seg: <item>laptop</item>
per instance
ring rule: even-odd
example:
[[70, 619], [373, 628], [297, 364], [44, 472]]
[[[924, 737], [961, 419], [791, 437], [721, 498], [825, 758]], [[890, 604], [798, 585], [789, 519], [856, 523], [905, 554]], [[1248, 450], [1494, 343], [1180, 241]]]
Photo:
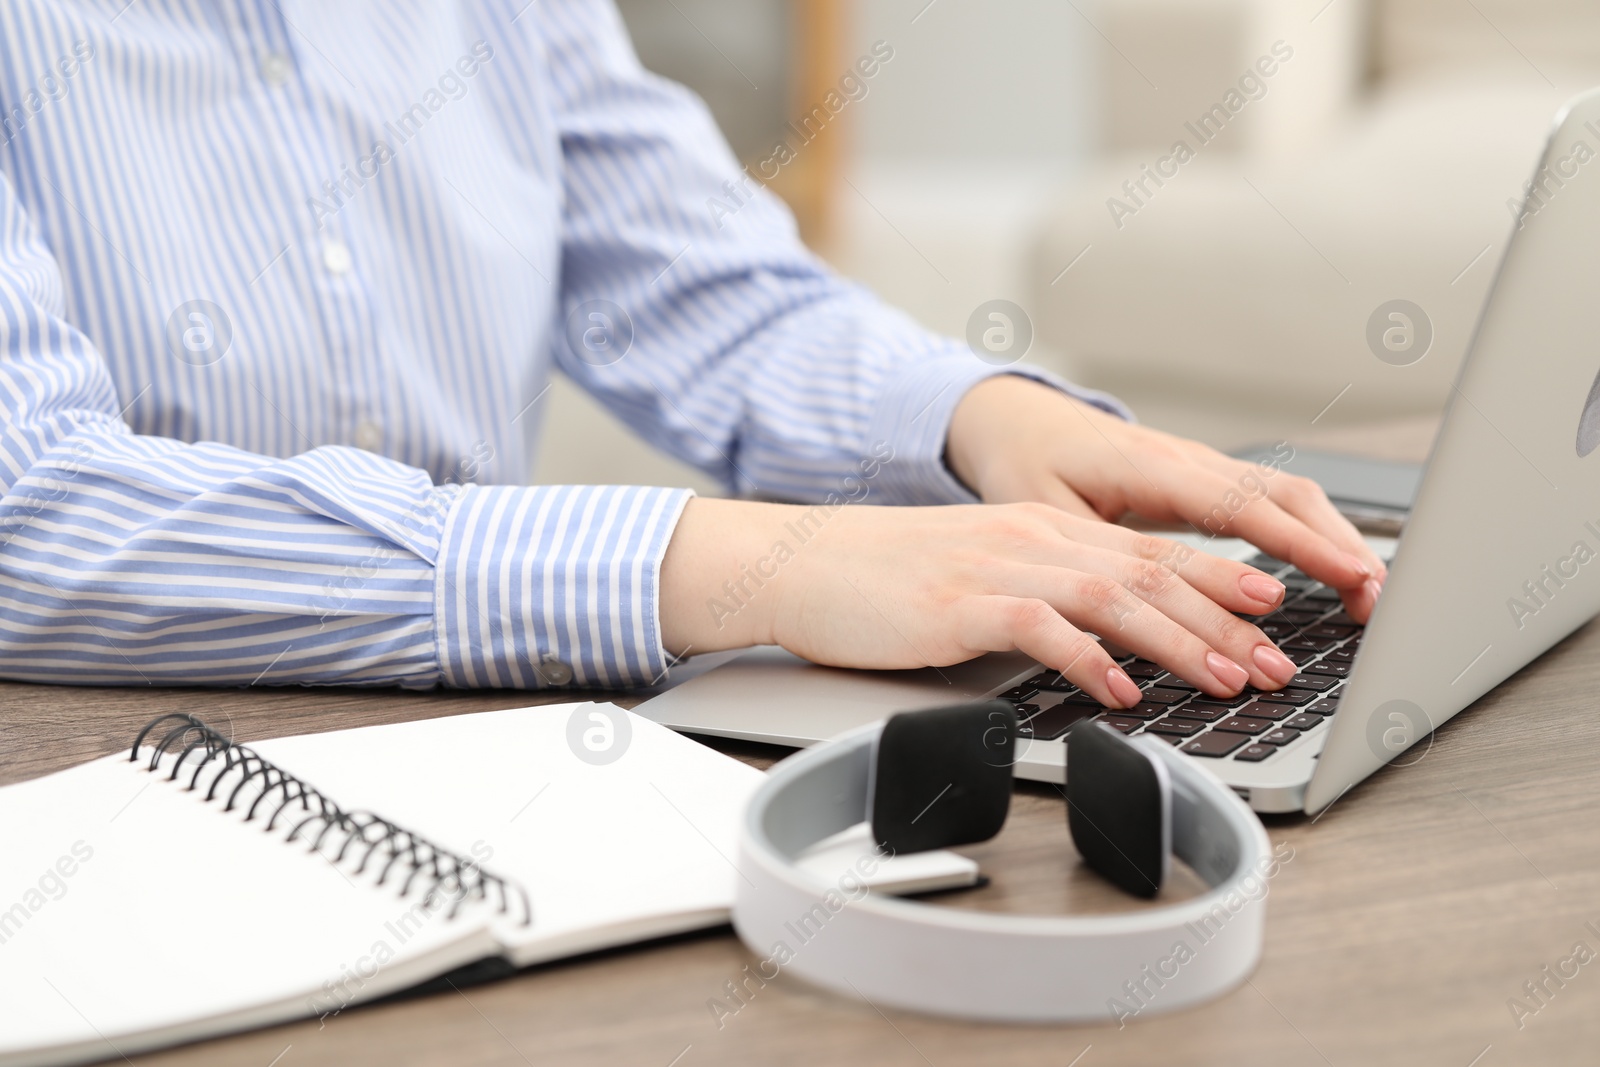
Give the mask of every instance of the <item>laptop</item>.
[[1014, 702], [1021, 720], [1017, 776], [1051, 783], [1065, 780], [1064, 731], [1080, 718], [1097, 717], [1127, 734], [1158, 736], [1204, 764], [1260, 812], [1320, 811], [1390, 760], [1415, 761], [1434, 730], [1600, 612], [1600, 392], [1600, 162], [1588, 165], [1600, 143], [1600, 89], [1576, 97], [1558, 114], [1518, 223], [1500, 264], [1400, 537], [1370, 542], [1391, 564], [1386, 587], [1367, 625], [1361, 627], [1342, 612], [1336, 594], [1283, 562], [1257, 554], [1240, 541], [1190, 541], [1216, 554], [1247, 560], [1283, 581], [1289, 592], [1281, 609], [1253, 619], [1295, 660], [1301, 671], [1281, 693], [1248, 691], [1230, 702], [1209, 698], [1153, 663], [1124, 654], [1118, 659], [1140, 683], [1146, 700], [1133, 710], [1104, 710], [1048, 669], [1017, 654], [990, 655], [955, 667], [902, 671], [855, 671], [816, 666], [772, 647], [722, 654], [695, 664], [690, 677], [638, 706], [638, 714], [686, 732], [803, 747], [897, 711], [994, 696]]

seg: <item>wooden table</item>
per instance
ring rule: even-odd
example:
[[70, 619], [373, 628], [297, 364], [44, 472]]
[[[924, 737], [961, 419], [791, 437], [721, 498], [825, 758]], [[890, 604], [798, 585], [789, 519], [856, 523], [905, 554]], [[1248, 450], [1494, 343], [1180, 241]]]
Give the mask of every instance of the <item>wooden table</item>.
[[[298, 1067], [303, 1064], [631, 1064], [654, 1067], [724, 1064], [1043, 1065], [1097, 1067], [1116, 1064], [1419, 1065], [1592, 1064], [1600, 1060], [1600, 939], [1584, 923], [1600, 925], [1600, 830], [1596, 829], [1600, 743], [1600, 627], [1592, 623], [1442, 728], [1415, 765], [1381, 771], [1318, 818], [1269, 817], [1268, 834], [1295, 851], [1272, 884], [1265, 959], [1248, 984], [1207, 1007], [1113, 1026], [1007, 1027], [962, 1024], [873, 1008], [782, 977], [760, 989], [719, 1028], [707, 1003], [720, 997], [753, 958], [727, 929], [534, 969], [496, 983], [350, 1011], [328, 1021], [293, 1024], [136, 1058], [139, 1064]], [[75, 689], [0, 683], [0, 782], [21, 780], [114, 751], [154, 714], [175, 709], [229, 722], [238, 740], [527, 705], [530, 695], [512, 692], [412, 694], [390, 691], [273, 690], [228, 691]], [[1052, 787], [1023, 784], [1003, 835], [973, 850], [993, 884], [948, 898], [948, 905], [1004, 911], [1109, 911], [1141, 906], [1115, 896], [1080, 869], [1065, 829], [1061, 798]], [[1570, 956], [1580, 941], [1597, 957], [1539, 1002], [1522, 985]], [[1389, 441], [1388, 454], [1414, 453], [1428, 438], [1413, 431]], [[734, 755], [764, 765], [778, 750], [718, 743]], [[1516, 996], [1536, 1012], [1516, 1021], [1507, 1001]], [[1385, 443], [1368, 432], [1359, 439], [1370, 448]]]

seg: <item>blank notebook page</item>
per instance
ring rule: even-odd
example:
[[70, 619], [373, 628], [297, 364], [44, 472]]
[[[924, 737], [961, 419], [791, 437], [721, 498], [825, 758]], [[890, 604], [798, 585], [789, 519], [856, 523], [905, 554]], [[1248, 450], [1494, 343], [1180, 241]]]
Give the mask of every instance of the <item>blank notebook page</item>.
[[522, 964], [652, 936], [720, 924], [732, 902], [739, 828], [745, 804], [762, 779], [760, 771], [646, 720], [627, 714], [626, 738], [614, 727], [604, 756], [621, 753], [604, 764], [582, 742], [585, 731], [606, 727], [592, 712], [626, 715], [610, 705], [568, 704], [448, 717], [272, 740], [252, 746], [264, 756], [325, 789], [348, 808], [366, 808], [480, 859], [484, 868], [520, 881], [530, 895], [535, 919], [531, 929], [502, 920], [496, 927], [512, 959]]
[[[371, 996], [493, 952], [482, 909], [472, 908], [452, 922], [438, 908], [424, 921], [403, 921], [420, 894], [407, 901], [295, 844], [231, 813], [121, 755], [107, 758], [0, 790], [0, 824], [6, 827], [0, 889], [0, 1063], [31, 1047], [30, 1062], [109, 1057], [155, 1044], [317, 1012], [313, 1004], [336, 1005], [322, 989], [357, 969], [371, 974], [345, 986], [348, 995]], [[56, 1055], [41, 1060], [39, 1047], [55, 1047]]]

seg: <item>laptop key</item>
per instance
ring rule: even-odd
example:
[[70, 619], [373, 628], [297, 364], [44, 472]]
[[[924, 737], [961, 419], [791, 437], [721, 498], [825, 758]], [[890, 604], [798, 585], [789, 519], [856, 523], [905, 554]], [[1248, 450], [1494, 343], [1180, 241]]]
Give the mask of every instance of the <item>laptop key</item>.
[[1302, 736], [1300, 731], [1282, 727], [1267, 732], [1256, 739], [1260, 743], [1274, 745], [1286, 745]]
[[1349, 663], [1334, 661], [1322, 661], [1308, 666], [1305, 673], [1323, 675], [1338, 678], [1348, 677], [1351, 667]]
[[1226, 706], [1215, 705], [1204, 702], [1193, 702], [1177, 708], [1171, 712], [1169, 718], [1181, 718], [1206, 723], [1211, 723], [1232, 714], [1232, 709]]
[[1320, 691], [1328, 689], [1335, 685], [1338, 679], [1325, 676], [1305, 673], [1298, 673], [1292, 677], [1288, 684], [1291, 687], [1309, 688]]
[[1147, 680], [1154, 686], [1178, 689], [1192, 695], [1200, 693], [1200, 688], [1174, 674], [1169, 673]]
[[1123, 670], [1132, 677], [1140, 679], [1154, 678], [1166, 673], [1166, 669], [1158, 664], [1140, 657], [1123, 666]]
[[1336, 640], [1343, 640], [1354, 635], [1357, 628], [1353, 626], [1342, 626], [1323, 623], [1308, 627], [1304, 631], [1305, 635], [1312, 638], [1326, 638]]
[[1339, 701], [1335, 698], [1320, 699], [1300, 710], [1304, 712], [1324, 716], [1333, 714], [1337, 709]]
[[1115, 661], [1120, 664], [1125, 664], [1138, 658], [1133, 652], [1109, 640], [1102, 638], [1100, 644], [1104, 651]]
[[1279, 617], [1286, 621], [1301, 627], [1317, 622], [1323, 614], [1322, 609], [1290, 607], [1283, 609], [1279, 612]]
[[1303, 667], [1317, 658], [1321, 654], [1318, 650], [1299, 647], [1281, 646], [1280, 651], [1298, 667]]
[[1249, 719], [1236, 716], [1218, 723], [1213, 730], [1231, 733], [1254, 735], [1263, 733], [1274, 727], [1274, 723], [1260, 719]]
[[1255, 743], [1247, 746], [1236, 753], [1233, 758], [1238, 761], [1249, 762], [1259, 762], [1269, 758], [1279, 750], [1276, 745]]
[[1174, 687], [1155, 686], [1145, 690], [1143, 696], [1145, 702], [1167, 705], [1177, 703], [1191, 696], [1197, 689], [1181, 689]]
[[1320, 586], [1305, 593], [1303, 599], [1307, 600], [1338, 601], [1340, 596], [1337, 590], [1326, 586]]
[[998, 695], [998, 699], [1016, 702], [1024, 701], [1036, 695], [1039, 691], [1034, 687], [1024, 684], [1012, 688]]
[[1117, 716], [1106, 715], [1098, 718], [1094, 721], [1100, 721], [1125, 734], [1130, 734], [1144, 725], [1143, 721]]
[[1178, 719], [1164, 719], [1147, 726], [1145, 732], [1164, 736], [1185, 738], [1194, 736], [1204, 729], [1203, 723]]
[[1095, 714], [1095, 709], [1078, 705], [1068, 705], [1062, 704], [1047, 709], [1033, 716], [1019, 726], [1018, 731], [1019, 736], [1040, 740], [1054, 740], [1062, 736], [1075, 722]]
[[1058, 671], [1045, 671], [1028, 679], [1021, 684], [1043, 690], [1048, 690], [1062, 692], [1076, 689], [1075, 684], [1065, 680]]
[[1238, 709], [1236, 714], [1244, 718], [1277, 721], [1284, 719], [1296, 713], [1297, 709], [1292, 705], [1270, 702], [1263, 700], [1257, 700]]
[[1290, 636], [1298, 632], [1299, 627], [1290, 621], [1278, 619], [1269, 619], [1257, 624], [1257, 628], [1266, 636], [1276, 641]]
[[1234, 733], [1219, 733], [1212, 731], [1186, 742], [1180, 747], [1180, 751], [1190, 755], [1213, 758], [1222, 758], [1248, 742], [1249, 738], [1245, 735]]
[[1300, 731], [1312, 729], [1325, 720], [1320, 716], [1305, 714], [1299, 714], [1281, 723], [1283, 727]]
[[1323, 652], [1333, 648], [1340, 643], [1337, 638], [1319, 637], [1312, 636], [1303, 630], [1285, 643], [1289, 648], [1308, 649], [1318, 652]]
[[1144, 702], [1132, 708], [1118, 709], [1108, 709], [1111, 713], [1121, 717], [1147, 722], [1160, 717], [1170, 710], [1168, 705]]
[[1256, 699], [1270, 703], [1300, 706], [1315, 700], [1319, 695], [1315, 690], [1294, 688], [1287, 688], [1282, 690], [1259, 692]]

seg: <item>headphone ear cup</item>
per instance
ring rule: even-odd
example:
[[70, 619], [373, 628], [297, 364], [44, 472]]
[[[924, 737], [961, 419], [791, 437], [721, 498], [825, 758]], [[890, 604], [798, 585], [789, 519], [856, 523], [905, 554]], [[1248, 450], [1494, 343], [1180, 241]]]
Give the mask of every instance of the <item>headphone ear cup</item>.
[[1082, 719], [1067, 732], [1067, 820], [1073, 841], [1086, 863], [1103, 877], [1132, 895], [1149, 898], [1158, 894], [1168, 868], [1171, 837], [1171, 783], [1164, 767], [1151, 755], [1105, 724]]
[[868, 807], [875, 841], [889, 854], [905, 854], [987, 840], [999, 832], [1007, 818], [1011, 797], [1017, 724], [1015, 708], [999, 700], [896, 714], [887, 720], [877, 741]]

